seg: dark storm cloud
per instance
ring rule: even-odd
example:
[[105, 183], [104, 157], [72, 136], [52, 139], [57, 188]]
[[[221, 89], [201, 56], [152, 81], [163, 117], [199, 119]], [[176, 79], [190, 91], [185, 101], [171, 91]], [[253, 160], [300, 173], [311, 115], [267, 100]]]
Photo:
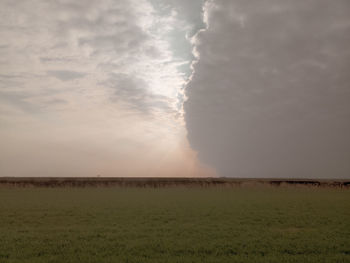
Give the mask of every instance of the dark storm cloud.
[[346, 0], [337, 0], [333, 1], [321, 0], [293, 1], [289, 0], [241, 0], [227, 1], [219, 0], [207, 2], [205, 17], [209, 24], [207, 30], [199, 32], [194, 40], [198, 61], [194, 66], [192, 81], [188, 84], [186, 92], [188, 99], [185, 103], [186, 122], [190, 144], [199, 154], [200, 159], [216, 168], [221, 176], [271, 177], [350, 177], [350, 171], [350, 2]]

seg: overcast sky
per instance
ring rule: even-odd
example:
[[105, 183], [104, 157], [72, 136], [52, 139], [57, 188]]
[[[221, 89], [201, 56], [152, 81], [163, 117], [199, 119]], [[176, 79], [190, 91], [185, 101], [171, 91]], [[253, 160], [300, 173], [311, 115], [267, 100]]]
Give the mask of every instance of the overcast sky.
[[350, 177], [350, 2], [346, 0], [230, 0], [83, 0], [1, 0], [0, 8], [0, 176], [215, 176], [252, 177]]

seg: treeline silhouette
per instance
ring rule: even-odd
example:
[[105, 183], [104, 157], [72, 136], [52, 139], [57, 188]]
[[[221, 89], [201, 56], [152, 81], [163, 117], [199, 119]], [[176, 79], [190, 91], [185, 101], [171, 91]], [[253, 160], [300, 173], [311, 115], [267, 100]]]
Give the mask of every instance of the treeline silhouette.
[[271, 186], [275, 187], [288, 186], [317, 187], [350, 188], [350, 180], [305, 179], [254, 179], [232, 178], [154, 178], [108, 177], [25, 177], [0, 177], [0, 186], [7, 187], [145, 187], [153, 188], [170, 187], [238, 187], [261, 186]]

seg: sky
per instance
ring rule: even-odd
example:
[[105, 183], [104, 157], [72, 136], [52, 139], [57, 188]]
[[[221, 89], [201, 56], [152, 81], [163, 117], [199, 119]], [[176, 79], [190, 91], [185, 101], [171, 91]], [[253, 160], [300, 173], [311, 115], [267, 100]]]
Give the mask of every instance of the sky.
[[249, 0], [83, 0], [1, 0], [0, 8], [0, 176], [195, 176], [322, 178], [350, 178], [350, 2], [346, 0]]

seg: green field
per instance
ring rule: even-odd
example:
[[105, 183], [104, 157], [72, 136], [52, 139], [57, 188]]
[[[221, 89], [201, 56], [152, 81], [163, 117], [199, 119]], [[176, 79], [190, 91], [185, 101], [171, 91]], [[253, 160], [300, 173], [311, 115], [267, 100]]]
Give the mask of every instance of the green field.
[[137, 263], [157, 262], [161, 263], [168, 262], [264, 262], [268, 263], [295, 262], [350, 262], [350, 191], [338, 189], [294, 188], [218, 188], [163, 188], [157, 189], [123, 188], [0, 188], [0, 263], [53, 262], [97, 262], [133, 262]]

